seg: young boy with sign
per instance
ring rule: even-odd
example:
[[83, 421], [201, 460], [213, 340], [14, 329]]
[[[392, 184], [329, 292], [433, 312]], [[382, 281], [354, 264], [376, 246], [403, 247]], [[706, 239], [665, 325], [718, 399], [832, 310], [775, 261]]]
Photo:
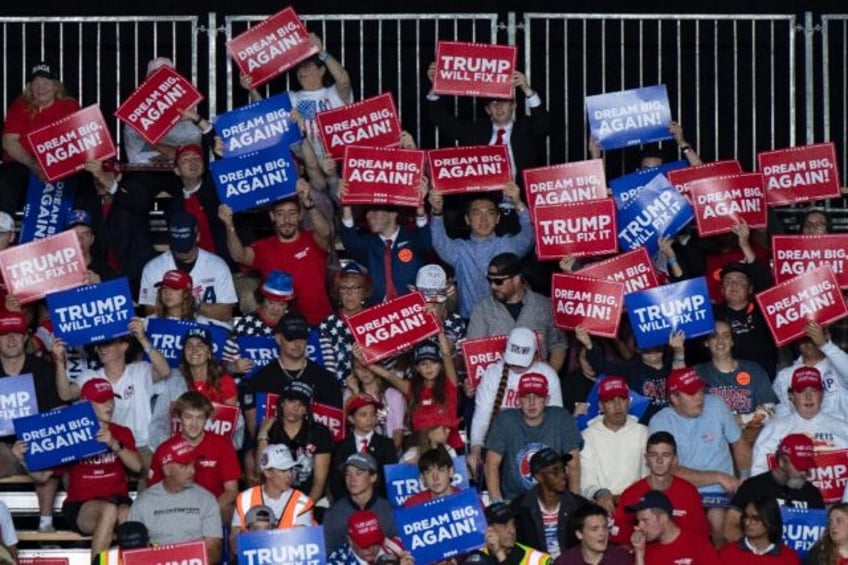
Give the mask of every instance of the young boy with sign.
[[452, 458], [444, 446], [440, 446], [426, 451], [419, 456], [418, 466], [425, 489], [407, 499], [404, 503], [404, 508], [406, 508], [459, 492], [459, 488], [452, 486], [452, 478], [454, 474], [454, 467]]

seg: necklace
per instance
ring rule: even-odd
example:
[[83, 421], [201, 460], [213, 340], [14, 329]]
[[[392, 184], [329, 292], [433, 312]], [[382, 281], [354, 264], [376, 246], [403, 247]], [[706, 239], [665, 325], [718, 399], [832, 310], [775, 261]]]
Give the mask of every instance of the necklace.
[[298, 370], [296, 374], [294, 375], [285, 367], [281, 358], [278, 358], [278, 362], [281, 369], [290, 380], [293, 381], [298, 380], [302, 374], [305, 370], [307, 364], [305, 361], [302, 367]]

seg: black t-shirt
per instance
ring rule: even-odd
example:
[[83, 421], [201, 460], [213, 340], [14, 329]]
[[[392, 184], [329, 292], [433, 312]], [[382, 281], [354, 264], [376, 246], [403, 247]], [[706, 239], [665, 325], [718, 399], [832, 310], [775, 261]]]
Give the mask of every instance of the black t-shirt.
[[[243, 394], [241, 405], [244, 410], [255, 408], [255, 394], [261, 392], [280, 394], [299, 372], [290, 370], [288, 374], [282, 369], [278, 360], [274, 360], [256, 373], [253, 377], [249, 378], [243, 388]], [[301, 374], [297, 376], [297, 380], [307, 383], [313, 387], [314, 392], [313, 401], [322, 404], [338, 408], [343, 408], [342, 388], [328, 371], [311, 361], [307, 361], [307, 365]]]
[[771, 471], [767, 471], [744, 481], [729, 503], [731, 507], [743, 512], [748, 503], [764, 497], [777, 499], [778, 503], [789, 508], [799, 508], [822, 509], [826, 507], [819, 489], [809, 482], [805, 482], [804, 486], [800, 489], [792, 489], [777, 483]]
[[293, 457], [298, 464], [294, 471], [292, 486], [308, 495], [313, 487], [314, 471], [314, 456], [321, 454], [331, 454], [333, 447], [332, 439], [329, 429], [321, 423], [313, 422], [308, 425], [302, 425], [299, 431], [294, 438], [289, 437], [278, 420], [271, 427], [268, 434], [270, 444], [285, 444], [291, 452]]

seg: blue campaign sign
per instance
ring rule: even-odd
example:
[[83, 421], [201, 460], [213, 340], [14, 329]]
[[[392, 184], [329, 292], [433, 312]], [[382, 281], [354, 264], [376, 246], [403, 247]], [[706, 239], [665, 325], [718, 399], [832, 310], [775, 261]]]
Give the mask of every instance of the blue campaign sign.
[[48, 294], [46, 298], [50, 316], [56, 336], [64, 340], [69, 347], [85, 345], [129, 334], [128, 325], [134, 314], [133, 301], [128, 280], [124, 277], [100, 283]]
[[620, 210], [632, 200], [633, 200], [642, 188], [658, 174], [662, 174], [667, 176], [668, 171], [684, 168], [689, 166], [687, 161], [682, 160], [662, 164], [661, 166], [644, 169], [641, 169], [629, 174], [613, 179], [609, 182], [609, 186], [612, 192], [616, 208]]
[[285, 92], [262, 100], [217, 116], [214, 125], [216, 133], [221, 137], [224, 143], [224, 159], [279, 145], [286, 147], [301, 141], [300, 129], [296, 122], [291, 118], [292, 106], [289, 94]]
[[[417, 465], [400, 463], [402, 464], [387, 465], [383, 466], [389, 502], [396, 508], [400, 508], [409, 497], [425, 490]], [[453, 459], [454, 474], [451, 481], [452, 485], [462, 490], [469, 488], [469, 480], [466, 459], [463, 455]]]
[[485, 540], [485, 532], [487, 525], [482, 506], [475, 490], [467, 489], [458, 493], [404, 509], [394, 509], [395, 523], [405, 549], [411, 552], [416, 563], [429, 563], [438, 562], [483, 547]]
[[172, 368], [179, 367], [181, 361], [183, 348], [183, 338], [190, 329], [198, 327], [208, 330], [212, 337], [213, 357], [217, 360], [221, 360], [227, 338], [229, 334], [228, 329], [212, 324], [203, 324], [193, 321], [162, 318], [149, 318], [146, 333], [153, 346], [163, 354]]
[[725, 492], [707, 491], [705, 492], [700, 492], [701, 501], [704, 508], [726, 508], [729, 506], [731, 498], [731, 494]]
[[802, 560], [804, 559], [811, 548], [823, 535], [827, 524], [827, 511], [823, 509], [806, 509], [781, 506], [781, 514], [783, 525], [782, 539], [786, 545], [797, 552]]
[[628, 294], [624, 298], [628, 316], [638, 347], [647, 348], [666, 344], [672, 332], [682, 330], [687, 339], [713, 333], [715, 324], [705, 277], [699, 277]]
[[272, 361], [278, 358], [279, 354], [279, 347], [273, 335], [265, 336], [240, 336], [235, 339], [239, 347], [241, 357], [252, 360], [254, 364], [253, 368], [242, 376], [242, 378], [249, 378], [259, 370]]
[[221, 202], [228, 205], [235, 211], [246, 210], [274, 202], [295, 194], [298, 175], [291, 153], [287, 146], [281, 144], [254, 152], [212, 162], [210, 167]]
[[41, 181], [34, 175], [30, 173], [26, 200], [20, 234], [18, 240], [21, 244], [56, 234], [64, 230], [66, 220], [73, 206], [77, 182], [76, 178], [72, 177], [53, 183], [45, 183]]
[[[593, 386], [585, 401], [589, 405], [586, 414], [579, 415], [575, 418], [579, 430], [582, 431], [588, 426], [588, 422], [600, 414], [600, 408], [598, 388], [600, 381], [607, 375], [600, 375]], [[646, 410], [650, 403], [650, 399], [630, 389], [630, 405], [628, 413], [640, 419]]]
[[241, 533], [236, 536], [236, 544], [237, 564], [244, 565], [326, 565], [325, 539], [322, 526], [310, 526]]
[[322, 351], [320, 344], [318, 327], [310, 328], [307, 338], [307, 355], [308, 359], [324, 368], [324, 363]]
[[636, 89], [596, 95], [586, 97], [586, 104], [591, 136], [595, 138], [603, 149], [612, 149], [672, 138], [670, 130], [671, 114], [666, 87], [663, 84]]
[[0, 437], [14, 435], [13, 419], [19, 418], [38, 414], [38, 404], [32, 374], [28, 373], [20, 375], [0, 378]]
[[25, 454], [25, 461], [29, 470], [34, 471], [47, 469], [74, 462], [108, 451], [107, 444], [98, 442], [95, 438], [99, 425], [91, 403], [86, 401], [70, 406], [31, 416], [15, 419], [14, 424], [15, 434], [18, 439], [27, 443], [27, 450]]
[[632, 200], [617, 212], [618, 241], [621, 248], [628, 251], [644, 246], [652, 257], [659, 249], [658, 241], [660, 237], [673, 237], [694, 219], [694, 212], [686, 198], [679, 193], [663, 174], [658, 174], [645, 184]]

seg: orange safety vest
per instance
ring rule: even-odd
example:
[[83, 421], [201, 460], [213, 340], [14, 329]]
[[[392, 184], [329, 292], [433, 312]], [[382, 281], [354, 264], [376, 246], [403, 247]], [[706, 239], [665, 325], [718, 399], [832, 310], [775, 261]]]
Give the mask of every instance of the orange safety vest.
[[[277, 529], [283, 529], [296, 526], [296, 519], [303, 514], [312, 510], [314, 504], [312, 500], [302, 492], [296, 489], [290, 489], [290, 496], [278, 520]], [[246, 532], [246, 515], [251, 507], [265, 504], [261, 484], [241, 492], [236, 499], [236, 507], [240, 520], [240, 532]]]

